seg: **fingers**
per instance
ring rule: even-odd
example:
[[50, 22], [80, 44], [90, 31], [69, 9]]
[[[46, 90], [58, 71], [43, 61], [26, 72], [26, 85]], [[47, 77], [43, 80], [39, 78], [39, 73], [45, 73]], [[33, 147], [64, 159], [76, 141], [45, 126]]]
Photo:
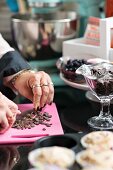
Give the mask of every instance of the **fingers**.
[[21, 111], [12, 107], [9, 107], [9, 108], [13, 114], [13, 117], [15, 115], [16, 117], [17, 114], [21, 114]]
[[20, 114], [21, 113], [19, 109], [18, 111], [18, 107], [17, 104], [16, 104], [5, 96], [3, 94], [1, 100], [2, 98], [2, 102], [3, 101], [7, 104], [8, 108], [10, 108], [11, 111], [16, 114]]
[[12, 112], [11, 111], [7, 106], [4, 107], [6, 108], [0, 107], [0, 133], [5, 133], [5, 131], [9, 129], [13, 124], [15, 121], [16, 117], [14, 113]]
[[5, 129], [7, 129], [9, 125], [7, 117], [4, 116], [1, 120], [0, 123], [0, 130]]
[[6, 116], [8, 121], [9, 127], [11, 127], [15, 121], [16, 118], [16, 114], [9, 109], [11, 108], [7, 108], [6, 112]]
[[[4, 113], [2, 114], [1, 112], [0, 119], [0, 134], [4, 133], [8, 128], [9, 126], [8, 120]], [[3, 116], [3, 114], [4, 114], [4, 115]]]
[[53, 102], [54, 94], [54, 86], [50, 77], [47, 75], [48, 79], [48, 80], [49, 94], [47, 99], [47, 103], [50, 104]]
[[5, 102], [6, 102], [9, 107], [9, 108], [18, 109], [18, 106], [12, 101], [5, 96], [3, 94], [2, 97], [4, 101]]
[[0, 93], [0, 133], [3, 133], [11, 127], [15, 121], [16, 117], [16, 114], [20, 114], [20, 111], [18, 110], [18, 106], [13, 102], [6, 97]]
[[33, 75], [33, 76], [29, 81], [29, 86], [31, 87], [33, 94], [33, 101], [34, 107], [36, 110], [39, 106], [40, 108], [40, 102], [42, 94], [41, 86], [40, 85], [41, 75], [39, 74], [35, 75], [37, 74]]
[[47, 74], [44, 74], [41, 79], [41, 84], [42, 94], [40, 103], [40, 107], [44, 107], [44, 106], [47, 102], [48, 97], [49, 93], [49, 89], [48, 82], [46, 75]]
[[12, 170], [14, 165], [17, 163], [20, 158], [20, 156], [16, 146], [8, 146], [6, 147], [10, 154], [9, 159], [8, 166], [10, 170]]
[[39, 106], [39, 108], [44, 107], [45, 104], [49, 104], [52, 103], [54, 96], [54, 89], [52, 81], [48, 74], [44, 73], [46, 72], [41, 71], [37, 73], [34, 74], [36, 75], [29, 80], [29, 85], [32, 89], [33, 95], [33, 101], [35, 109], [37, 109]]
[[42, 94], [43, 94], [41, 98], [41, 107], [42, 107], [46, 104], [51, 104], [53, 102], [54, 94], [54, 89], [52, 81], [48, 74], [45, 73], [45, 77], [44, 75], [41, 82], [42, 86]]

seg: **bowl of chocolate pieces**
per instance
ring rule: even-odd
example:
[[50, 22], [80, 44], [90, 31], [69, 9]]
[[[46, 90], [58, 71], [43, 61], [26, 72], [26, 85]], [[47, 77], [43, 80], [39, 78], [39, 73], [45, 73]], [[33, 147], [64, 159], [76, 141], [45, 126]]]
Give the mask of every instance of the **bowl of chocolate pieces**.
[[80, 74], [77, 74], [76, 71], [78, 68], [84, 64], [90, 64], [92, 63], [88, 62], [89, 61], [83, 58], [84, 59], [78, 59], [75, 57], [62, 57], [60, 58], [59, 58], [56, 64], [58, 69], [59, 69], [61, 74], [62, 74], [63, 77], [72, 82], [79, 83], [84, 83], [85, 81], [84, 76]]

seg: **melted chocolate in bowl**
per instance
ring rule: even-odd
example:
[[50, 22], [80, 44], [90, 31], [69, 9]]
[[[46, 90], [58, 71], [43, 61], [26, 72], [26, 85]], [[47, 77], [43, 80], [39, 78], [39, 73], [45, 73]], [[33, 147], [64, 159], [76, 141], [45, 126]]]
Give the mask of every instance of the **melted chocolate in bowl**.
[[[16, 121], [15, 122], [13, 126], [13, 128], [24, 130], [22, 129], [30, 129], [35, 126], [38, 125], [42, 124], [46, 126], [44, 127], [49, 127], [53, 124], [50, 123], [50, 121], [52, 117], [52, 115], [51, 115], [47, 112], [42, 112], [38, 110], [37, 111], [33, 110], [29, 110], [25, 112], [24, 111], [21, 115], [17, 115]], [[42, 129], [43, 131], [47, 129], [45, 128]]]

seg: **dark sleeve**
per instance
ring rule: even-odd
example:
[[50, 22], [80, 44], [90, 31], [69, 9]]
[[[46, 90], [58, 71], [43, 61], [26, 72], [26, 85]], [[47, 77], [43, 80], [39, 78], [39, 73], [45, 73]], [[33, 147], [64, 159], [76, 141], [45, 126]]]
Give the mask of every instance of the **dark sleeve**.
[[16, 95], [15, 94], [11, 89], [3, 85], [3, 78], [14, 74], [22, 70], [23, 69], [30, 69], [30, 66], [27, 61], [23, 58], [21, 56], [17, 51], [11, 51], [7, 53], [0, 59], [0, 91], [6, 96], [10, 99], [13, 100]]

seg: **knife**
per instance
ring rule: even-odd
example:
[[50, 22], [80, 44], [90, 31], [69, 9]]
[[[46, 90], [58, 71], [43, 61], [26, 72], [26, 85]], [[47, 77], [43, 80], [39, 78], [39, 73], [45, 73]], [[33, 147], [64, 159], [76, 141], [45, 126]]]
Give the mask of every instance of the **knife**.
[[18, 135], [13, 135], [10, 137], [15, 138], [27, 138], [40, 137], [49, 136], [49, 134], [25, 134], [21, 135], [22, 134]]

